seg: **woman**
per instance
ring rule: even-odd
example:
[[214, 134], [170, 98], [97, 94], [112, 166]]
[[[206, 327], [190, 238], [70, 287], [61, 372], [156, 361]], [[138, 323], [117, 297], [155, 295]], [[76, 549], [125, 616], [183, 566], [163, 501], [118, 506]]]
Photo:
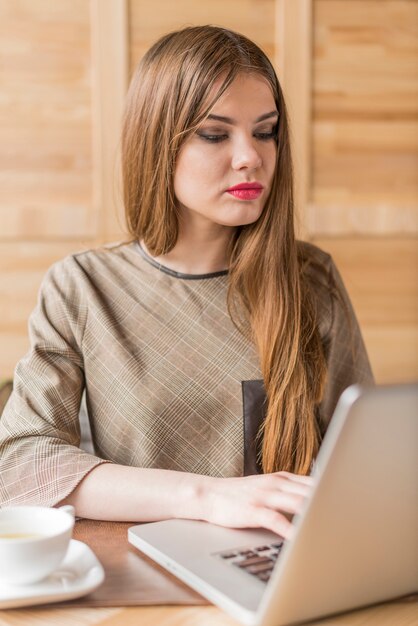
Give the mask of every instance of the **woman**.
[[[14, 391], [1, 421], [1, 499], [4, 503], [73, 504], [79, 516], [99, 519], [141, 521], [178, 517], [205, 520], [232, 527], [262, 526], [288, 537], [291, 531], [290, 516], [299, 510], [312, 485], [308, 474], [340, 393], [350, 384], [373, 380], [359, 329], [343, 285], [329, 255], [312, 246], [295, 241], [293, 221], [293, 185], [288, 123], [283, 95], [269, 60], [253, 42], [228, 30], [207, 26], [189, 28], [164, 36], [148, 52], [138, 66], [128, 94], [122, 144], [125, 209], [131, 241], [107, 248], [75, 254], [54, 265], [46, 276], [30, 323], [32, 350], [17, 366]], [[80, 450], [79, 405], [85, 388], [96, 455]]]

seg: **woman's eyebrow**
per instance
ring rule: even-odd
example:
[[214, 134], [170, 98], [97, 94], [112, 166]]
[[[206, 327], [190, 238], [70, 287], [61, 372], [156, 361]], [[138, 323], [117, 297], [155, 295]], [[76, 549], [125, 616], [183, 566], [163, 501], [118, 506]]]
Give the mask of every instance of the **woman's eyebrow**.
[[[206, 119], [218, 121], [233, 125], [237, 123], [233, 118], [210, 114], [209, 114]], [[268, 113], [266, 113], [258, 117], [255, 121], [256, 123], [275, 117], [279, 116], [277, 109]]]

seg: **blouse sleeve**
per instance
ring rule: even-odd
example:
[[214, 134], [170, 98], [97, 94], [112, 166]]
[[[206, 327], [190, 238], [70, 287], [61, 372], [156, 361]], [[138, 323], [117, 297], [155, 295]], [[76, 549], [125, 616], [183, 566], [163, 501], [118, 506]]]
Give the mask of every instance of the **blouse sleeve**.
[[13, 391], [0, 420], [0, 506], [27, 504], [53, 506], [70, 494], [84, 477], [96, 466], [106, 461], [79, 449], [80, 439], [79, 410], [84, 384], [82, 341], [88, 312], [86, 303], [82, 296], [82, 271], [74, 257], [69, 257], [53, 266], [47, 274], [41, 287], [37, 306], [29, 321], [30, 351], [18, 364], [15, 373]]
[[332, 416], [340, 396], [346, 388], [353, 384], [372, 385], [374, 380], [366, 349], [355, 313], [342, 279], [332, 259], [328, 256], [328, 292], [330, 296], [330, 323], [327, 334], [323, 339], [328, 370], [327, 381], [323, 398], [319, 408], [321, 429], [323, 434]]

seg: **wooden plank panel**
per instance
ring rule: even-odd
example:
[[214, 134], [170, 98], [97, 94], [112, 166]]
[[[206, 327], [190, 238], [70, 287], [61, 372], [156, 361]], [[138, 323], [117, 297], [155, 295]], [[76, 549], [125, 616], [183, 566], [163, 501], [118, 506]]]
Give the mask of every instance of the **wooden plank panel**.
[[347, 238], [341, 239], [314, 239], [321, 248], [331, 253], [340, 271], [351, 298], [362, 329], [377, 381], [382, 383], [418, 380], [418, 240], [414, 238], [396, 239], [371, 238], [357, 239]]
[[121, 125], [128, 82], [128, 60], [129, 54], [127, 0], [90, 0], [91, 8], [92, 52], [92, 69], [93, 173], [93, 198], [94, 210], [100, 217], [98, 234], [101, 240], [110, 241], [121, 238], [125, 232], [119, 150], [121, 133]]
[[0, 158], [0, 239], [16, 238], [93, 236], [95, 232], [95, 217], [90, 210], [91, 199], [90, 98], [90, 39], [88, 3], [84, 0], [43, 0], [42, 2], [3, 0], [0, 5], [0, 54], [3, 60], [0, 70], [1, 91], [0, 106], [0, 139], [2, 148]]
[[371, 238], [363, 239], [342, 238], [340, 239], [314, 239], [314, 243], [332, 255], [342, 275], [355, 307], [360, 323], [371, 325], [376, 323], [387, 325], [418, 324], [418, 239], [389, 239]]
[[418, 69], [416, 61], [418, 25], [418, 2], [409, 0], [314, 0], [314, 71], [315, 75], [314, 116], [320, 119], [361, 119], [366, 116], [373, 119], [417, 119], [416, 105], [418, 94]]
[[296, 0], [290, 3], [285, 0], [276, 0], [276, 54], [275, 61], [289, 116], [291, 132], [291, 145], [295, 178], [295, 203], [297, 218], [296, 223], [298, 235], [302, 238], [308, 235], [307, 203], [311, 185], [311, 130], [312, 54], [312, 0]]
[[418, 42], [418, 3], [402, 0], [314, 0], [313, 121], [312, 188], [308, 212], [310, 228], [316, 235], [351, 234], [405, 234], [418, 233]]
[[387, 326], [378, 324], [371, 327], [367, 325], [363, 326], [363, 334], [376, 380], [380, 384], [418, 382], [418, 325]]
[[337, 123], [330, 121], [318, 121], [314, 123], [313, 141], [314, 147], [312, 205], [309, 212], [312, 232], [339, 234], [361, 233], [365, 234], [418, 233], [418, 121], [405, 121], [400, 119], [392, 121], [348, 121]]
[[[366, 197], [358, 193], [351, 194], [352, 202], [349, 207], [345, 205], [344, 192], [340, 189], [334, 192], [328, 188], [322, 195], [322, 204], [310, 204], [305, 212], [308, 226], [307, 232], [316, 236], [346, 236], [351, 237], [356, 235], [365, 236], [411, 236], [418, 234], [418, 205], [401, 206], [397, 207], [389, 203], [390, 199], [382, 199], [381, 194], [377, 193], [370, 194]], [[339, 202], [340, 197], [344, 198]]]
[[252, 39], [273, 59], [275, 46], [274, 32], [275, 22], [275, 0], [269, 0], [211, 0], [211, 2], [197, 2], [193, 0], [178, 0], [174, 3], [170, 0], [160, 0], [150, 3], [146, 0], [130, 0], [130, 29], [131, 51], [131, 68], [133, 69], [138, 61], [149, 47], [162, 35], [176, 29], [192, 25], [210, 24], [222, 26], [236, 30]]

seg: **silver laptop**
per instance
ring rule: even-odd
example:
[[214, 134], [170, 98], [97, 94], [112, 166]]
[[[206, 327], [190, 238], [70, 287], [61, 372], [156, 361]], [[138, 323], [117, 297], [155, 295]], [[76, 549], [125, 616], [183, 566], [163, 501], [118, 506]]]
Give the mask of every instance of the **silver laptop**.
[[314, 467], [315, 487], [301, 514], [294, 518], [295, 534], [291, 541], [283, 543], [280, 537], [268, 531], [229, 529], [198, 521], [174, 520], [138, 525], [129, 529], [129, 542], [242, 623], [257, 626], [279, 626], [298, 623], [412, 593], [418, 591], [418, 384], [363, 389], [353, 385], [342, 394]]

